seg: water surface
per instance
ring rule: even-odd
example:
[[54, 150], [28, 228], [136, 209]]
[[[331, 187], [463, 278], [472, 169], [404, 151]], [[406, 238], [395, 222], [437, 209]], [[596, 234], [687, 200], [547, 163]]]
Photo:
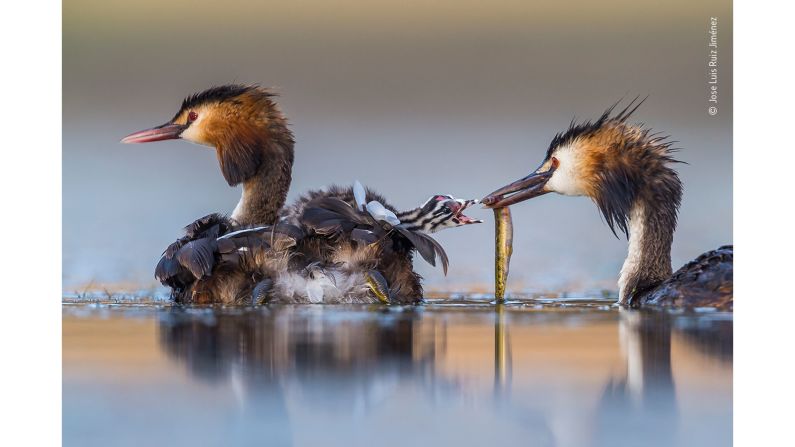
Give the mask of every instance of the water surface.
[[98, 304], [63, 304], [63, 437], [65, 446], [215, 445], [380, 446], [434, 445], [645, 446], [732, 445], [732, 315], [718, 312], [656, 313], [619, 310], [607, 299], [524, 299], [498, 308], [483, 301], [434, 300], [423, 306], [278, 306], [255, 308], [186, 308], [163, 305]]

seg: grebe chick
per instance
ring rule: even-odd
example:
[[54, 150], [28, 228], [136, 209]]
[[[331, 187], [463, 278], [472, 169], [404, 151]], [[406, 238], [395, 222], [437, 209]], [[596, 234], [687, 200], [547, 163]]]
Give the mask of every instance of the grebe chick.
[[[197, 243], [203, 248], [196, 250], [197, 240], [181, 246], [178, 241], [164, 256], [161, 266], [179, 265], [172, 271], [191, 274], [189, 279], [178, 278], [182, 283], [204, 277], [204, 283], [212, 283], [217, 271], [242, 272], [236, 283], [223, 276], [224, 287], [215, 287], [221, 292], [216, 301], [241, 304], [271, 302], [298, 303], [417, 303], [422, 299], [421, 277], [413, 271], [413, 252], [418, 251], [421, 257], [433, 266], [439, 258], [446, 275], [449, 261], [444, 250], [429, 234], [444, 229], [482, 222], [465, 216], [462, 211], [478, 201], [457, 199], [447, 195], [433, 195], [422, 206], [398, 213], [378, 194], [357, 183], [354, 188], [332, 187], [327, 190], [310, 192], [284, 211], [278, 224], [236, 230], [214, 239], [208, 237]], [[204, 294], [194, 291], [190, 296], [195, 298]], [[162, 276], [167, 280], [177, 276]]]
[[628, 124], [627, 119], [645, 100], [636, 103], [637, 98], [617, 114], [612, 116], [615, 103], [597, 121], [570, 125], [568, 130], [554, 137], [540, 166], [528, 176], [493, 192], [482, 201], [488, 208], [504, 207], [551, 192], [572, 196], [588, 196], [595, 202], [606, 222], [615, 235], [622, 232], [629, 240], [628, 254], [619, 276], [619, 303], [629, 306], [693, 307], [714, 307], [731, 309], [733, 304], [733, 246], [727, 245], [706, 253], [672, 274], [671, 249], [682, 192], [682, 185], [677, 173], [669, 165], [678, 162], [672, 155], [671, 141], [641, 125]]

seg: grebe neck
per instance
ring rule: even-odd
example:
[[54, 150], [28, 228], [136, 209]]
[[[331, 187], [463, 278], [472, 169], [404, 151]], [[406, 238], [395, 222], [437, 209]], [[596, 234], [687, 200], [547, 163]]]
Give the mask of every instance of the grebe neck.
[[671, 215], [671, 210], [664, 204], [650, 203], [644, 200], [636, 200], [631, 208], [628, 225], [628, 254], [621, 270], [618, 283], [619, 287], [619, 300], [621, 304], [628, 305], [636, 299], [650, 291], [672, 275], [671, 258], [671, 249], [676, 222], [676, 209]]
[[243, 182], [242, 195], [231, 216], [238, 224], [243, 226], [275, 223], [279, 212], [284, 205], [291, 181], [291, 175], [293, 160], [292, 156], [279, 160], [268, 160], [259, 168], [256, 174]]

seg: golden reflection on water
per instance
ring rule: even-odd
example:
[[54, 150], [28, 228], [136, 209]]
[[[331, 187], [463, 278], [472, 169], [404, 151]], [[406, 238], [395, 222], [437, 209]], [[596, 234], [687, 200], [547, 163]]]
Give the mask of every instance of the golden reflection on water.
[[[653, 445], [692, 445], [696, 441], [731, 440], [731, 315], [675, 315], [617, 311], [528, 309], [524, 306], [474, 307], [435, 306], [392, 308], [357, 306], [289, 306], [260, 309], [200, 309], [115, 307], [65, 306], [63, 330], [64, 393], [64, 438], [86, 446], [114, 436], [135, 440], [183, 443], [204, 439], [208, 431], [243, 444], [265, 436], [295, 445], [363, 445], [378, 439], [378, 446], [454, 442], [468, 446], [495, 439], [509, 446], [529, 437], [539, 445], [630, 445], [643, 438]], [[171, 438], [166, 427], [203, 418], [207, 420], [183, 437]], [[137, 413], [150, 429], [145, 434], [118, 423]], [[395, 429], [395, 423], [405, 427], [400, 443], [380, 439]], [[113, 423], [85, 425], [85, 418], [102, 421], [113, 416]]]

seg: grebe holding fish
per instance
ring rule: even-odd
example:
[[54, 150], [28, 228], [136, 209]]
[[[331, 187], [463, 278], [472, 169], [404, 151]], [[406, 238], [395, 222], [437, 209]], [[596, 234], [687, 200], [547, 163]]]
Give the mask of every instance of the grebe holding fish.
[[628, 124], [627, 120], [645, 100], [637, 102], [637, 98], [614, 116], [615, 103], [594, 122], [572, 123], [568, 129], [554, 137], [540, 166], [528, 176], [492, 192], [482, 201], [487, 207], [499, 209], [551, 192], [572, 196], [587, 196], [593, 200], [614, 234], [623, 233], [629, 240], [628, 254], [619, 276], [619, 303], [626, 306], [697, 307], [712, 307], [731, 309], [733, 305], [733, 246], [729, 245], [704, 253], [675, 272], [671, 268], [671, 248], [682, 192], [682, 185], [677, 173], [669, 165], [679, 162], [674, 158], [670, 140], [640, 125]]

